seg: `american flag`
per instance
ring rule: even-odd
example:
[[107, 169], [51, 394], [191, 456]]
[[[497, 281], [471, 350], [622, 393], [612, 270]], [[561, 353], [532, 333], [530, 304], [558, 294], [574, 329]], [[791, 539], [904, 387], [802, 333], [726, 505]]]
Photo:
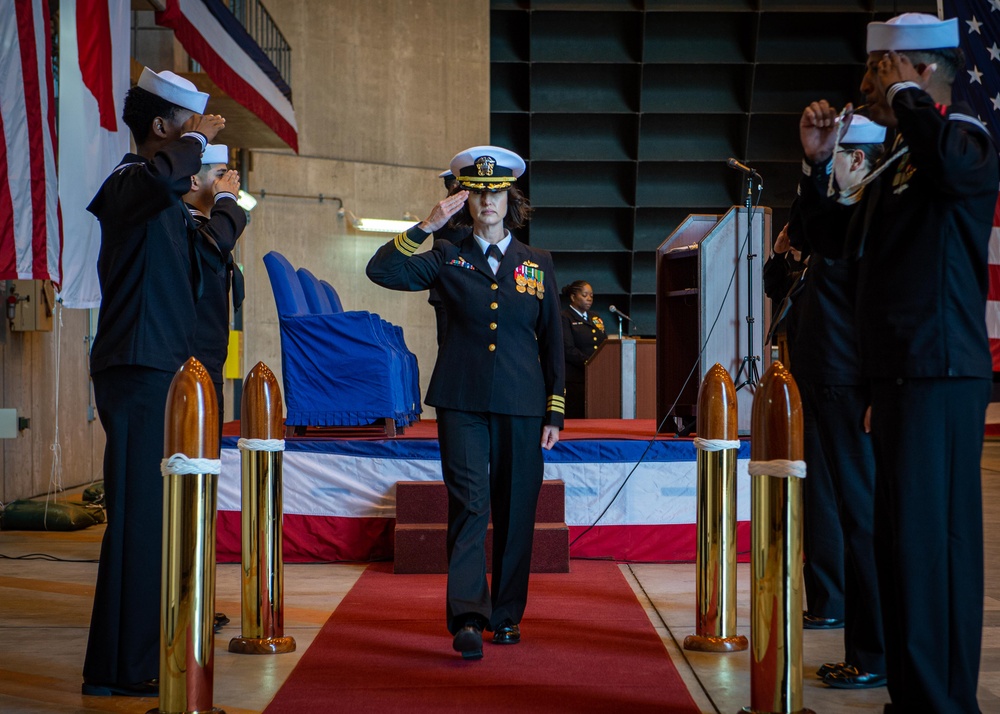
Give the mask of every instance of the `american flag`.
[[[966, 71], [957, 77], [954, 85], [955, 99], [969, 104], [988, 128], [996, 141], [1000, 142], [1000, 0], [940, 0], [942, 19], [958, 18], [960, 42], [967, 61]], [[1000, 371], [1000, 201], [994, 211], [993, 228], [989, 245], [989, 273], [990, 281], [986, 317], [992, 355], [994, 372]]]
[[58, 285], [61, 278], [61, 251], [62, 237], [56, 175], [55, 112], [49, 6], [47, 0], [0, 0], [0, 151], [0, 279], [31, 279], [50, 280]]
[[58, 299], [68, 308], [94, 308], [100, 306], [101, 294], [96, 268], [101, 242], [100, 223], [85, 209], [104, 181], [129, 149], [129, 131], [120, 119], [125, 96], [130, 86], [130, 24], [131, 4], [129, 0], [65, 0], [60, 4], [59, 53], [59, 192], [63, 215], [65, 240], [63, 246], [63, 280]]

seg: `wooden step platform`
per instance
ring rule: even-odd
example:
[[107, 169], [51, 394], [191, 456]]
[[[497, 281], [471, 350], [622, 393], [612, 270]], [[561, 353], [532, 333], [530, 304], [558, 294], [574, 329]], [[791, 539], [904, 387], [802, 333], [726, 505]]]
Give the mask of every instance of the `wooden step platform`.
[[[443, 482], [401, 481], [396, 483], [396, 521], [394, 537], [394, 573], [447, 573], [446, 537], [447, 533], [447, 491]], [[531, 572], [569, 572], [569, 531], [565, 521], [565, 486], [562, 480], [545, 480], [542, 485], [537, 506], [531, 565]], [[487, 567], [491, 568], [492, 548], [492, 524], [486, 538]]]

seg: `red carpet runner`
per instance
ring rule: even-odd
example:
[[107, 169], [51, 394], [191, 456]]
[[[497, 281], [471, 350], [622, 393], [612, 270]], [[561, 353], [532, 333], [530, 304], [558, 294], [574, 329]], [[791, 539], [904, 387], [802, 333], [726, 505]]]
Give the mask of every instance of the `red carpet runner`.
[[445, 575], [393, 575], [391, 563], [372, 564], [332, 615], [265, 712], [271, 714], [290, 712], [350, 712], [354, 714], [392, 712], [574, 712], [658, 712], [692, 714], [699, 712], [644, 611], [615, 563], [573, 560], [570, 574], [532, 574], [527, 614], [522, 624], [522, 643], [503, 647], [484, 641], [484, 659], [464, 662], [453, 650], [444, 622]]

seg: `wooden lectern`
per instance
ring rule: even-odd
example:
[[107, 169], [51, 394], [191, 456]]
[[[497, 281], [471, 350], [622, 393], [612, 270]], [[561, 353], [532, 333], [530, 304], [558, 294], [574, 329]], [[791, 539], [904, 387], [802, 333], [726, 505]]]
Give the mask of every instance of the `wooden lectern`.
[[749, 434], [752, 399], [755, 384], [770, 365], [770, 347], [762, 343], [770, 325], [771, 307], [763, 292], [762, 266], [771, 246], [771, 208], [755, 208], [749, 226], [745, 207], [733, 207], [724, 215], [689, 215], [657, 249], [656, 261], [657, 381], [656, 419], [665, 433], [685, 428], [675, 423], [678, 417], [685, 426], [696, 418], [698, 390], [707, 371], [718, 362], [729, 372], [737, 386], [738, 426], [740, 434]]
[[598, 348], [585, 365], [585, 418], [627, 419], [653, 419], [656, 415], [656, 339], [628, 338], [620, 339], [610, 336]]

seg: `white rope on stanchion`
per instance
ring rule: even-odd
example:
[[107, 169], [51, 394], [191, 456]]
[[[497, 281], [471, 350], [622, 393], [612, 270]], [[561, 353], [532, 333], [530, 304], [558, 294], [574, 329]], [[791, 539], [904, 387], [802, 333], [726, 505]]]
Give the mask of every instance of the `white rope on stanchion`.
[[712, 439], [704, 439], [696, 436], [693, 441], [696, 448], [705, 451], [712, 452], [730, 449], [738, 449], [742, 443], [738, 440]]
[[750, 476], [763, 475], [784, 478], [806, 478], [806, 462], [799, 460], [780, 460], [762, 461], [750, 461], [748, 467], [748, 472]]
[[172, 474], [183, 475], [208, 474], [217, 475], [221, 473], [221, 459], [189, 458], [185, 454], [176, 453], [161, 461], [161, 474], [165, 476]]
[[262, 439], [240, 438], [237, 443], [238, 449], [242, 451], [254, 451], [277, 452], [285, 450], [285, 440], [281, 439]]
[[54, 427], [53, 440], [49, 447], [53, 455], [51, 467], [49, 485], [46, 495], [43, 519], [43, 527], [48, 530], [47, 518], [50, 499], [56, 500], [57, 494], [63, 492], [62, 465], [62, 457], [59, 420], [60, 408], [61, 341], [63, 324], [62, 317], [62, 300], [57, 300], [54, 307], [55, 325], [53, 338], [55, 351], [54, 378], [54, 414], [53, 421]]

